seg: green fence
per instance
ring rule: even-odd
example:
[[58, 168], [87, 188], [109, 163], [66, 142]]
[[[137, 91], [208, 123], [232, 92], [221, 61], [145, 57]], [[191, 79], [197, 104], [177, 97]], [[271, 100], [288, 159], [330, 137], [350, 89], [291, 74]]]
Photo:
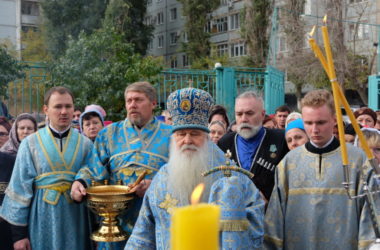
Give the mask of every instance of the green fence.
[[[175, 90], [190, 86], [208, 91], [215, 99], [217, 103], [227, 107], [229, 118], [234, 119], [234, 101], [237, 95], [246, 90], [253, 90], [262, 94], [265, 101], [265, 108], [268, 113], [273, 113], [276, 108], [284, 103], [284, 73], [272, 67], [262, 68], [245, 68], [239, 67], [235, 68], [227, 67], [219, 67], [214, 70], [181, 70], [171, 69], [162, 71], [154, 84], [158, 92], [158, 102], [165, 107], [168, 95]], [[46, 66], [39, 63], [29, 63], [25, 78], [9, 83], [8, 92], [8, 99], [5, 101], [12, 115], [16, 115], [25, 112], [41, 112], [41, 108], [43, 104], [43, 96], [46, 90], [46, 81], [50, 76]]]
[[21, 62], [25, 63], [29, 66], [25, 71], [25, 77], [21, 79], [16, 80], [8, 84], [7, 93], [7, 98], [4, 100], [9, 110], [9, 113], [15, 116], [21, 113], [37, 113], [42, 112], [41, 110], [43, 103], [43, 97], [46, 90], [46, 82], [49, 78], [49, 73], [47, 67], [41, 63]]
[[268, 113], [273, 113], [277, 107], [284, 104], [284, 73], [272, 67], [262, 68], [238, 68], [220, 67], [213, 70], [206, 71], [196, 70], [166, 70], [161, 72], [159, 79], [155, 84], [159, 97], [158, 102], [166, 106], [165, 102], [169, 94], [174, 90], [190, 86], [202, 89], [207, 91], [216, 99], [216, 103], [223, 105], [227, 108], [229, 117], [232, 119], [234, 118], [234, 102], [237, 95], [248, 90], [253, 90], [262, 94], [265, 100], [265, 108]]

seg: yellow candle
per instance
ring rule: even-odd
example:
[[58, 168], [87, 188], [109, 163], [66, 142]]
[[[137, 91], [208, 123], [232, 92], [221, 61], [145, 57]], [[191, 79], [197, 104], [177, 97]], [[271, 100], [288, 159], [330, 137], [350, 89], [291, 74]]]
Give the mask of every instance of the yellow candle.
[[215, 250], [219, 249], [219, 232], [220, 210], [220, 206], [209, 204], [195, 204], [193, 196], [197, 194], [195, 189], [192, 195], [192, 205], [173, 209], [173, 212], [171, 222], [171, 250], [196, 250], [200, 249]]
[[329, 37], [327, 28], [326, 23], [327, 16], [325, 16], [323, 22], [324, 20], [324, 24], [322, 27], [322, 33], [327, 61], [328, 75], [332, 84], [333, 93], [336, 112], [338, 129], [339, 133], [339, 137], [342, 155], [342, 159], [343, 165], [348, 165], [348, 160], [347, 149], [344, 136], [344, 129], [343, 124], [342, 113], [340, 108], [340, 104], [341, 104], [339, 95], [338, 90], [340, 87], [337, 82], [336, 76], [333, 59], [330, 44]]
[[314, 33], [316, 26], [313, 26], [313, 28], [311, 32], [309, 34], [309, 44], [315, 55], [320, 61], [324, 69], [327, 73], [329, 75], [327, 63], [325, 58], [321, 50], [317, 44], [316, 43], [315, 39], [313, 38], [312, 37]]
[[215, 250], [219, 249], [219, 231], [220, 209], [218, 206], [209, 204], [200, 204], [196, 205], [192, 205], [180, 208], [173, 209], [171, 232], [171, 236], [172, 250], [196, 250], [200, 249]]
[[373, 159], [374, 157], [372, 152], [369, 147], [367, 142], [362, 132], [350, 107], [344, 95], [343, 96], [343, 92], [340, 87], [338, 92], [340, 99], [346, 111], [346, 112], [350, 119], [354, 129], [357, 135], [360, 142], [360, 144], [366, 154], [367, 158], [369, 159]]
[[[348, 164], [347, 151], [344, 138], [344, 132], [340, 131], [344, 131], [343, 126], [341, 113], [340, 108], [340, 104], [342, 104], [348, 115], [362, 147], [365, 152], [368, 159], [373, 159], [374, 157], [372, 152], [369, 147], [349, 105], [344, 95], [342, 90], [337, 81], [332, 56], [330, 44], [327, 27], [325, 26], [322, 27], [322, 32], [327, 58], [327, 62], [321, 50], [312, 37], [315, 30], [315, 25], [312, 30], [309, 34], [309, 43], [311, 48], [314, 52], [316, 56], [320, 61], [329, 78], [332, 83], [332, 86], [338, 125], [339, 135], [339, 139], [341, 143], [342, 147], [342, 158], [343, 164]], [[326, 24], [326, 15], [323, 22]]]

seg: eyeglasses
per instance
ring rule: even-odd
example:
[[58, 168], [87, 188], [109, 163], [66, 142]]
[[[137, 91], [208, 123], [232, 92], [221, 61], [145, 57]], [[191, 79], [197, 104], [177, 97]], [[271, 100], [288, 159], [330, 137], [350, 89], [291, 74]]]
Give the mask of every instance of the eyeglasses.
[[5, 132], [0, 132], [0, 137], [10, 136], [9, 135], [9, 134]]

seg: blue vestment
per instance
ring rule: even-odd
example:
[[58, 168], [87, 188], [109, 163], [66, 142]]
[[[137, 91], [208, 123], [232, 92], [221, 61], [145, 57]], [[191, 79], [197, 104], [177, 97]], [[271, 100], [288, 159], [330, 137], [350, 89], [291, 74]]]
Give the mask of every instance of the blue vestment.
[[[234, 172], [232, 177], [224, 177], [221, 172], [216, 172], [204, 178], [212, 178], [212, 184], [209, 202], [215, 203], [221, 206], [222, 212], [222, 220], [225, 227], [226, 231], [221, 233], [220, 242], [221, 249], [252, 249], [261, 246], [263, 238], [264, 203], [257, 189], [249, 178], [243, 174]], [[144, 198], [143, 204], [139, 216], [132, 234], [125, 248], [126, 249], [142, 249], [146, 250], [153, 249], [165, 250], [170, 248], [170, 212], [173, 207], [179, 207], [187, 205], [177, 197], [169, 190], [167, 165], [165, 165], [154, 178]], [[225, 165], [226, 159], [220, 149], [213, 143], [209, 141], [209, 169], [218, 166]], [[235, 232], [232, 224], [244, 224], [245, 221], [247, 227], [245, 231], [239, 231], [245, 226], [238, 225]], [[243, 223], [240, 223], [242, 213], [244, 214]], [[225, 221], [228, 217], [230, 221]]]
[[[76, 178], [84, 180], [89, 187], [92, 180], [99, 181], [109, 180], [109, 184], [116, 184], [119, 180], [125, 185], [133, 183], [146, 169], [149, 172], [145, 179], [152, 179], [161, 166], [165, 164], [168, 159], [171, 130], [171, 126], [164, 124], [154, 118], [139, 130], [127, 119], [110, 125], [100, 131], [95, 141], [94, 148], [88, 157], [86, 166], [81, 169]], [[136, 197], [128, 211], [121, 219], [121, 224], [124, 230], [131, 233], [142, 203], [142, 198]], [[98, 245], [102, 248], [102, 244]], [[114, 249], [119, 247], [115, 246]]]
[[[275, 186], [269, 202], [265, 217], [265, 249], [290, 249], [295, 250], [302, 249], [363, 249], [367, 247], [373, 236], [372, 227], [368, 211], [363, 198], [350, 200], [343, 186], [343, 168], [340, 147], [330, 152], [320, 154], [312, 153], [303, 145], [289, 152], [280, 163], [277, 168], [275, 178]], [[357, 195], [362, 193], [363, 181], [367, 179], [359, 173], [362, 167], [365, 174], [368, 170], [365, 154], [362, 150], [347, 143], [350, 179], [352, 183], [349, 190], [351, 195]]]
[[85, 205], [74, 203], [70, 197], [70, 188], [77, 172], [84, 163], [86, 157], [92, 147], [92, 142], [87, 138], [81, 135], [76, 130], [71, 129], [67, 137], [62, 139], [62, 153], [58, 145], [58, 139], [53, 136], [48, 126], [24, 139], [19, 148], [13, 172], [0, 213], [0, 216], [10, 223], [19, 226], [28, 226], [30, 243], [33, 250], [60, 249], [88, 249], [90, 245], [89, 234], [89, 229], [87, 221], [87, 211]]

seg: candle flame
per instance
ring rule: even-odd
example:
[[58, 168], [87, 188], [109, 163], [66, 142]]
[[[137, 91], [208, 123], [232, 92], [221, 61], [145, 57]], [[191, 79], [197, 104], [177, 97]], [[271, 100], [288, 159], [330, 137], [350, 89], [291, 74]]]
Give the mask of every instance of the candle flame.
[[316, 28], [315, 24], [309, 34], [309, 35], [311, 38], [314, 34]]
[[193, 205], [198, 204], [200, 200], [203, 193], [205, 187], [204, 183], [201, 183], [197, 185], [193, 191], [191, 195], [191, 204]]
[[326, 14], [323, 19], [323, 23], [326, 24], [327, 22], [327, 14]]

